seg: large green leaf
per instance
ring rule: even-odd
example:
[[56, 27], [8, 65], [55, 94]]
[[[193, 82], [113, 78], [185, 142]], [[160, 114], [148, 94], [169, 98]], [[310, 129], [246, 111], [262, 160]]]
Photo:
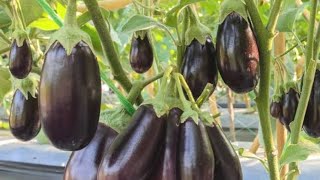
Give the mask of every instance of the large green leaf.
[[145, 30], [150, 29], [155, 27], [159, 27], [167, 31], [168, 31], [168, 28], [163, 24], [150, 17], [149, 17], [142, 15], [134, 15], [122, 26], [121, 31], [124, 32], [130, 33], [135, 32], [141, 30]]
[[319, 144], [315, 143], [320, 141], [315, 141], [311, 139], [313, 138], [308, 138], [308, 139], [303, 136], [301, 136], [300, 141], [298, 144], [290, 144], [285, 146], [282, 154], [280, 158], [280, 167], [281, 167], [286, 164], [288, 164], [292, 162], [297, 162], [305, 160], [312, 154], [320, 154], [320, 144], [318, 143]]
[[26, 24], [27, 25], [31, 23], [33, 21], [41, 17], [43, 11], [39, 4], [38, 4], [36, 0], [20, 0], [20, 4], [21, 4], [22, 11]]
[[11, 25], [11, 20], [10, 18], [2, 7], [0, 7], [0, 29], [7, 27], [10, 25]]
[[[277, 25], [277, 30], [280, 32], [292, 32], [297, 16], [301, 14], [303, 11], [305, 7], [305, 4], [299, 7], [293, 7], [290, 5], [289, 5], [283, 9], [285, 10], [280, 14], [279, 19]], [[291, 1], [293, 0], [289, 0]]]
[[50, 19], [46, 18], [40, 18], [32, 22], [29, 26], [30, 27], [32, 27], [40, 29], [46, 31], [50, 31], [59, 29], [59, 27], [55, 22]]

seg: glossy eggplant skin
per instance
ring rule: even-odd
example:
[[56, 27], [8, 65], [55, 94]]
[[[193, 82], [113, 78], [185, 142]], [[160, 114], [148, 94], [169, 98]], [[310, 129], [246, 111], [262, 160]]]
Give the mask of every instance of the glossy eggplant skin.
[[10, 129], [12, 134], [18, 139], [22, 141], [28, 141], [35, 137], [39, 132], [41, 128], [41, 124], [39, 118], [38, 103], [38, 99], [33, 97], [29, 94], [28, 95], [28, 99], [25, 98], [25, 97], [20, 90], [16, 90], [16, 91], [13, 97], [10, 114], [9, 121]]
[[73, 48], [71, 54], [67, 56], [65, 49], [59, 42], [54, 43], [46, 53], [44, 65], [42, 71], [40, 86], [40, 118], [45, 133], [53, 145], [59, 149], [72, 151], [79, 150], [86, 146], [93, 137], [97, 128], [99, 118], [101, 99], [101, 84], [98, 64], [96, 58], [87, 44], [81, 41]]
[[205, 45], [202, 45], [198, 40], [194, 39], [191, 43], [186, 49], [183, 59], [183, 63], [181, 68], [181, 72], [185, 79], [195, 99], [199, 97], [204, 89], [207, 83], [211, 83], [215, 87], [217, 83], [218, 77], [218, 72], [214, 46], [211, 39], [207, 38]]
[[307, 109], [304, 120], [303, 127], [304, 130], [309, 136], [317, 138], [320, 137], [320, 71], [318, 70], [316, 70], [316, 72], [312, 89]]
[[255, 36], [250, 26], [245, 19], [241, 17], [238, 13], [234, 12], [229, 14], [221, 25], [219, 25], [217, 36], [217, 62], [219, 71], [222, 78], [226, 85], [228, 85], [234, 92], [239, 93], [246, 93], [253, 90], [256, 86], [258, 82], [259, 76], [259, 52]]
[[210, 141], [208, 135], [204, 126], [200, 120], [198, 126], [190, 117], [182, 124], [180, 124], [179, 147], [178, 162], [177, 167], [178, 165], [178, 180], [213, 180], [215, 172], [215, 164], [214, 153], [211, 147]]
[[177, 175], [176, 171], [177, 171], [176, 166], [177, 160], [178, 146], [179, 131], [180, 117], [183, 111], [178, 108], [174, 108], [169, 111], [168, 119], [167, 117], [166, 124], [166, 128], [165, 143], [163, 147], [164, 149], [160, 157], [160, 163], [158, 163], [156, 168], [153, 171], [153, 173], [150, 179], [155, 180], [176, 180]]
[[236, 153], [231, 144], [224, 134], [219, 126], [215, 125], [211, 127], [207, 126], [206, 128], [211, 144], [213, 151], [214, 149], [215, 166], [215, 170], [214, 179], [217, 180], [241, 180], [243, 179], [242, 174], [241, 164], [240, 163], [239, 158]]
[[294, 119], [296, 111], [298, 106], [299, 100], [299, 93], [295, 90], [292, 88], [290, 88], [288, 92], [283, 95], [282, 106], [282, 116], [280, 117], [280, 121], [287, 129], [290, 133], [290, 124]]
[[163, 143], [165, 140], [165, 135], [166, 117], [157, 118], [154, 110], [151, 105], [142, 105], [137, 110], [133, 116], [131, 121], [127, 128], [120, 133], [115, 140], [105, 155], [99, 167], [98, 180], [141, 180], [148, 179], [154, 169], [155, 165], [159, 163]]
[[97, 130], [94, 137], [86, 147], [78, 151], [73, 152], [70, 157], [65, 170], [64, 176], [64, 180], [97, 180], [97, 174], [100, 163], [104, 153], [106, 152], [114, 140], [118, 133], [109, 127], [99, 122]]
[[140, 36], [132, 38], [130, 53], [130, 63], [133, 70], [138, 73], [143, 73], [147, 71], [151, 68], [153, 61], [153, 51], [149, 39], [147, 35], [143, 38], [140, 37]]
[[281, 101], [279, 102], [272, 101], [270, 105], [270, 113], [272, 117], [276, 118], [280, 118], [282, 115], [282, 103]]
[[14, 40], [11, 47], [9, 55], [9, 69], [12, 75], [17, 78], [20, 79], [22, 79], [26, 77], [30, 72], [32, 68], [32, 52], [29, 43], [25, 40], [23, 41], [23, 45], [20, 47], [18, 47], [16, 40]]

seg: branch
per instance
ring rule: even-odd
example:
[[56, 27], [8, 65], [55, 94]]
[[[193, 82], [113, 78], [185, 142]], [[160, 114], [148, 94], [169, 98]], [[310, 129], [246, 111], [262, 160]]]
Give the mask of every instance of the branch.
[[[96, 0], [83, 0], [86, 5], [92, 17], [92, 20], [96, 28], [98, 33], [106, 55], [113, 74], [114, 75], [114, 79], [119, 82], [126, 92], [129, 92], [132, 86], [132, 84], [126, 75], [121, 65], [120, 60], [115, 48], [109, 31], [103, 17], [97, 2]], [[138, 103], [142, 102], [142, 97], [140, 97]]]

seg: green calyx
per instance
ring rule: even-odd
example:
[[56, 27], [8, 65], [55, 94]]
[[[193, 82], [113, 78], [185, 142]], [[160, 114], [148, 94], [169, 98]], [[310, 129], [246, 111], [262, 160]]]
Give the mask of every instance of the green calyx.
[[[140, 38], [142, 41], [146, 36], [150, 36], [149, 35], [148, 30], [140, 30], [142, 31], [137, 31], [133, 33], [133, 37], [137, 38], [141, 37]], [[147, 38], [151, 39], [149, 37]]]
[[246, 6], [243, 0], [238, 1], [232, 0], [224, 0], [222, 4], [221, 4], [219, 20], [220, 25], [230, 13], [235, 12], [236, 12], [241, 16], [248, 22], [249, 22], [248, 15], [247, 16]]
[[64, 26], [53, 34], [51, 39], [50, 40], [48, 47], [52, 47], [51, 46], [53, 43], [58, 42], [65, 48], [67, 55], [71, 54], [73, 48], [81, 41], [85, 43], [93, 50], [93, 46], [89, 35], [82, 31], [79, 27], [77, 23], [76, 14], [76, 0], [69, 0], [69, 2], [67, 8], [67, 13], [66, 11]]
[[111, 110], [106, 110], [108, 111], [101, 112], [99, 121], [104, 123], [106, 124], [113, 129], [118, 132], [121, 132], [129, 123], [131, 119], [131, 117], [130, 115], [124, 107], [120, 105], [120, 106], [115, 108]]
[[211, 37], [211, 30], [206, 26], [201, 23], [196, 15], [194, 11], [191, 10], [191, 8], [188, 8], [189, 13], [190, 25], [186, 31], [185, 36], [185, 45], [189, 45], [195, 39], [199, 41], [200, 43], [204, 45], [206, 41], [207, 37]]
[[283, 87], [284, 93], [286, 93], [291, 89], [293, 89], [297, 92], [299, 92], [299, 89], [297, 83], [293, 81], [290, 81], [286, 83]]
[[181, 104], [178, 98], [175, 97], [175, 90], [174, 85], [175, 87], [175, 82], [173, 78], [172, 77], [172, 73], [174, 70], [174, 68], [170, 66], [165, 72], [162, 79], [161, 83], [160, 88], [155, 97], [156, 98], [146, 100], [143, 104], [149, 104], [153, 105], [153, 107], [158, 118], [168, 113], [170, 109], [176, 107], [181, 109]]
[[11, 76], [11, 80], [13, 83], [14, 90], [15, 89], [19, 89], [23, 95], [24, 95], [27, 100], [28, 98], [28, 93], [30, 93], [32, 97], [36, 98], [36, 94], [38, 86], [40, 81], [40, 77], [38, 74], [34, 73], [31, 72], [26, 78], [22, 79], [18, 79]]
[[16, 40], [17, 46], [20, 47], [22, 46], [24, 41], [28, 38], [27, 32], [24, 30], [20, 28], [17, 28], [12, 34], [12, 39], [13, 41]]

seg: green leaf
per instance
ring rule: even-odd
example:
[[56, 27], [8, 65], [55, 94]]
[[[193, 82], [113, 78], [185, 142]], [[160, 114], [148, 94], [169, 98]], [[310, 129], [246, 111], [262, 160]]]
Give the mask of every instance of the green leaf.
[[241, 157], [249, 158], [250, 159], [254, 159], [260, 161], [262, 165], [263, 165], [267, 172], [269, 172], [269, 168], [268, 167], [267, 162], [266, 160], [261, 158], [254, 154], [248, 151], [247, 152], [244, 148], [240, 148], [239, 147], [238, 152]]
[[30, 27], [38, 28], [38, 29], [46, 31], [50, 31], [59, 29], [59, 27], [55, 22], [50, 19], [46, 18], [40, 18], [32, 22], [29, 26]]
[[23, 15], [27, 26], [33, 21], [41, 17], [43, 11], [41, 7], [37, 2], [36, 0], [20, 0], [20, 1], [22, 12]]
[[290, 144], [284, 147], [283, 153], [282, 154], [280, 158], [280, 167], [281, 167], [286, 164], [288, 164], [292, 162], [297, 162], [306, 160], [311, 154], [320, 154], [320, 144], [315, 144], [311, 139], [307, 139], [302, 136], [301, 135], [300, 142], [297, 144]]
[[[286, 9], [280, 14], [279, 19], [277, 25], [277, 30], [280, 32], [292, 32], [297, 16], [301, 14], [303, 11], [305, 7], [305, 5], [303, 5], [299, 7], [292, 7], [288, 5], [288, 7], [283, 9]], [[293, 0], [289, 0], [291, 1]]]
[[5, 9], [4, 9], [0, 7], [0, 29], [2, 29], [6, 27], [10, 26], [11, 22], [11, 20], [7, 13], [6, 13]]
[[147, 16], [141, 15], [134, 15], [122, 26], [121, 31], [124, 32], [130, 33], [142, 30], [145, 30], [150, 29], [155, 27], [159, 27], [166, 30], [168, 29], [165, 25], [159, 22], [154, 19]]
[[131, 117], [127, 112], [122, 106], [120, 106], [116, 108], [115, 109], [102, 112], [101, 112], [99, 121], [105, 123], [110, 127], [118, 132], [121, 132], [129, 123], [131, 119]]
[[245, 19], [248, 21], [248, 16], [246, 12], [246, 9], [245, 4], [243, 0], [238, 1], [232, 0], [225, 0], [221, 5], [219, 21], [219, 23], [222, 23], [227, 16], [231, 13], [233, 12], [237, 12], [239, 14]]
[[207, 0], [182, 0], [168, 12], [166, 14], [166, 19], [165, 24], [171, 27], [175, 27], [177, 24], [178, 16], [182, 9], [186, 7], [188, 5], [199, 2], [203, 2]]
[[7, 68], [0, 68], [0, 86], [1, 84], [0, 93], [0, 99], [2, 100], [4, 97], [11, 89], [10, 73]]

